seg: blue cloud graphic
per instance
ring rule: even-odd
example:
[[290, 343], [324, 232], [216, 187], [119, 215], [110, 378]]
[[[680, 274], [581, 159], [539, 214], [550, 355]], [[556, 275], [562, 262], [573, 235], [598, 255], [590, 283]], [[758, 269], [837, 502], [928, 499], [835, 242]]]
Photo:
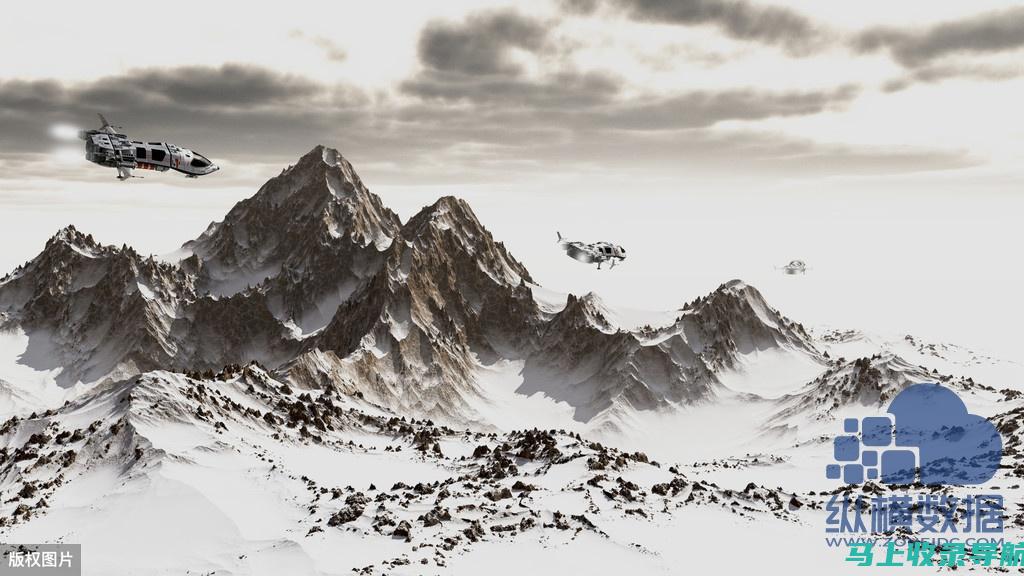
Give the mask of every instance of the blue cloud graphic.
[[942, 484], [963, 485], [984, 483], [992, 478], [999, 466], [1002, 450], [1002, 439], [994, 425], [978, 415], [970, 414], [961, 399], [953, 392], [937, 384], [916, 384], [905, 389], [892, 400], [888, 409], [895, 419], [895, 445], [905, 447], [917, 447], [919, 452], [920, 479], [922, 483], [930, 485]]

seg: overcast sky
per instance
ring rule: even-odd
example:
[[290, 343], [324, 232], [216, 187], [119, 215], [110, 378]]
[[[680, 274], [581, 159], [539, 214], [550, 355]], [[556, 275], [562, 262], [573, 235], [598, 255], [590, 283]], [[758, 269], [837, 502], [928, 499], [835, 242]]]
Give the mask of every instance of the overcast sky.
[[[550, 284], [577, 291], [593, 286], [619, 301], [638, 299], [658, 305], [689, 300], [717, 274], [741, 275], [744, 266], [729, 260], [755, 251], [763, 266], [816, 253], [821, 267], [867, 266], [880, 252], [910, 279], [925, 277], [950, 255], [917, 261], [905, 230], [972, 230], [969, 238], [947, 242], [982, 270], [1000, 269], [977, 282], [1019, 279], [1019, 264], [990, 256], [994, 242], [1015, 243], [1024, 147], [1020, 105], [1024, 100], [1024, 4], [978, 0], [972, 2], [652, 0], [563, 0], [516, 2], [293, 2], [268, 8], [255, 4], [180, 1], [167, 10], [113, 10], [82, 2], [17, 3], [0, 18], [0, 205], [10, 215], [1, 233], [4, 269], [33, 255], [56, 226], [75, 220], [103, 239], [160, 251], [179, 245], [314, 145], [322, 143], [339, 148], [374, 191], [405, 216], [444, 193], [469, 197], [487, 225]], [[124, 184], [112, 181], [112, 172], [83, 162], [80, 142], [58, 142], [50, 132], [55, 125], [92, 127], [101, 111], [136, 139], [169, 141], [195, 149], [223, 166], [220, 172], [193, 182], [165, 173]], [[635, 264], [636, 276], [558, 275], [565, 265], [546, 242], [556, 226], [583, 240], [605, 239], [647, 249], [650, 267]], [[775, 236], [780, 223], [821, 232]], [[654, 282], [671, 285], [654, 296], [642, 292]], [[669, 272], [660, 263], [675, 259], [682, 265]], [[699, 287], [684, 284], [699, 275]]]

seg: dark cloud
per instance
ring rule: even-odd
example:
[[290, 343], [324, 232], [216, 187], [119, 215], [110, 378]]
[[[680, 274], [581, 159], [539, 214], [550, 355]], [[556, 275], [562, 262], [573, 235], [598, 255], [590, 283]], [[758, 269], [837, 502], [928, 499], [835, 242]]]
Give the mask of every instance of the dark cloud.
[[112, 95], [121, 94], [123, 98], [140, 98], [171, 101], [177, 104], [195, 107], [218, 107], [245, 108], [253, 106], [286, 105], [308, 99], [322, 90], [321, 86], [301, 77], [276, 73], [258, 67], [233, 64], [227, 64], [220, 67], [189, 66], [166, 69], [149, 69], [130, 74], [121, 85], [100, 81], [76, 95], [99, 102], [108, 100]]
[[[753, 174], [784, 166], [796, 173], [814, 166], [819, 170], [869, 169], [873, 159], [892, 170], [928, 164], [928, 152], [919, 159], [905, 153], [873, 156], [839, 150], [816, 150], [810, 145], [795, 152], [788, 141], [766, 138], [751, 142], [748, 136], [713, 137], [711, 127], [721, 122], [819, 113], [845, 104], [857, 94], [852, 88], [802, 92], [739, 90], [691, 92], [665, 97], [628, 96], [618, 79], [606, 74], [559, 68], [528, 75], [522, 72], [471, 75], [460, 68], [442, 71], [428, 65], [402, 85], [402, 99], [372, 97], [346, 85], [328, 85], [251, 66], [228, 65], [220, 67], [188, 67], [135, 71], [86, 83], [65, 84], [51, 80], [0, 82], [0, 161], [8, 179], [52, 171], [46, 154], [56, 145], [48, 136], [49, 125], [63, 121], [82, 127], [94, 126], [96, 111], [105, 113], [135, 138], [169, 141], [194, 148], [223, 164], [287, 164], [320, 142], [336, 146], [367, 173], [394, 183], [433, 183], [508, 179], [529, 170], [540, 172], [599, 164], [624, 168], [659, 162], [662, 169], [691, 163], [706, 168], [725, 166], [741, 157]], [[226, 171], [210, 180], [210, 185], [239, 184]], [[104, 171], [83, 171], [82, 178], [107, 178]]]
[[92, 82], [65, 85], [52, 80], [26, 81], [0, 81], [0, 110], [15, 110], [31, 113], [51, 113], [63, 110], [74, 112], [80, 109], [98, 111], [116, 109], [160, 111], [164, 108], [193, 111], [234, 109], [241, 110], [267, 106], [286, 106], [306, 101], [324, 92], [324, 87], [302, 77], [281, 74], [253, 66], [228, 64], [218, 67], [190, 66], [161, 69], [143, 69], [131, 71], [123, 75], [102, 78]]
[[[615, 130], [652, 131], [712, 125], [725, 120], [754, 120], [763, 118], [817, 113], [848, 102], [857, 92], [847, 86], [831, 91], [775, 93], [752, 90], [732, 90], [716, 92], [691, 92], [664, 98], [639, 97], [623, 98], [623, 81], [608, 73], [580, 71], [564, 64], [563, 58], [554, 58], [554, 70], [542, 65], [534, 74], [527, 75], [509, 59], [509, 51], [518, 48], [533, 52], [544, 65], [549, 63], [544, 57], [553, 54], [562, 55], [544, 24], [509, 11], [475, 14], [460, 22], [432, 22], [424, 29], [420, 42], [420, 57], [423, 69], [400, 86], [403, 92], [433, 104], [434, 108], [415, 110], [419, 117], [468, 115], [476, 125], [490, 124], [517, 127], [534, 125], [574, 131]], [[648, 12], [655, 10], [654, 3], [642, 2], [634, 5]], [[572, 8], [579, 10], [592, 10], [576, 1]]]
[[357, 115], [368, 106], [368, 98], [353, 87], [324, 86], [302, 77], [278, 73], [255, 66], [227, 64], [219, 67], [190, 66], [161, 69], [142, 69], [85, 83], [64, 84], [51, 80], [23, 81], [0, 81], [0, 143], [6, 148], [28, 152], [44, 150], [52, 146], [46, 129], [53, 123], [67, 123], [82, 127], [93, 126], [96, 112], [105, 113], [112, 121], [130, 128], [129, 132], [150, 139], [164, 139], [198, 147], [197, 141], [237, 149], [249, 142], [248, 150], [268, 145], [266, 139], [304, 129], [316, 133], [317, 124], [323, 120], [309, 107], [316, 106], [330, 110], [331, 117], [337, 121]]
[[[784, 7], [758, 5], [741, 0], [603, 0], [603, 4], [622, 12], [632, 19], [647, 22], [693, 26], [706, 25], [715, 26], [732, 38], [779, 46], [794, 54], [806, 54], [823, 41], [825, 34], [821, 26], [799, 13]], [[566, 0], [561, 4], [567, 11], [591, 15], [602, 4], [602, 0]]]
[[540, 21], [525, 17], [515, 12], [506, 10], [473, 14], [462, 22], [435, 21], [428, 24], [421, 34], [418, 47], [420, 59], [424, 65], [436, 71], [476, 75], [499, 74], [513, 74], [519, 72], [519, 66], [509, 58], [510, 49], [517, 48], [532, 52], [539, 52], [548, 40], [548, 28]]
[[[552, 39], [548, 25], [508, 10], [474, 14], [459, 22], [432, 21], [423, 30], [419, 43], [419, 54], [422, 70], [399, 85], [402, 92], [423, 101], [425, 105], [408, 107], [399, 113], [405, 119], [421, 123], [426, 119], [443, 118], [446, 127], [461, 126], [474, 131], [504, 125], [504, 132], [516, 132], [558, 116], [564, 121], [575, 111], [585, 111], [612, 101], [620, 92], [622, 81], [607, 73], [579, 71], [565, 65], [561, 58], [564, 54]], [[555, 63], [552, 71], [546, 66], [537, 74], [528, 76], [510, 56], [514, 49], [525, 50], [544, 63]], [[545, 131], [551, 131], [550, 123], [540, 127]], [[572, 128], [566, 124], [559, 129]]]
[[863, 53], [885, 50], [904, 66], [914, 68], [927, 66], [937, 59], [953, 55], [981, 55], [1024, 47], [1024, 7], [1016, 7], [980, 15], [971, 18], [939, 24], [921, 31], [904, 30], [891, 28], [875, 28], [859, 34], [854, 40], [853, 47]]

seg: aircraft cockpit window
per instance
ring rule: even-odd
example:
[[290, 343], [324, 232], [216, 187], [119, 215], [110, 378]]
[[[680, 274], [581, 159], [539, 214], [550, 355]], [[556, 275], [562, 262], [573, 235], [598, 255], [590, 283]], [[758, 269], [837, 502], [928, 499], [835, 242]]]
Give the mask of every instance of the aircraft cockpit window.
[[160, 162], [164, 160], [166, 155], [165, 151], [155, 149], [151, 151], [152, 160]]
[[142, 160], [146, 159], [146, 149], [141, 147], [136, 147], [136, 158], [138, 159], [142, 159]]
[[202, 158], [197, 156], [191, 160], [191, 166], [197, 168], [204, 168], [209, 166], [209, 162]]

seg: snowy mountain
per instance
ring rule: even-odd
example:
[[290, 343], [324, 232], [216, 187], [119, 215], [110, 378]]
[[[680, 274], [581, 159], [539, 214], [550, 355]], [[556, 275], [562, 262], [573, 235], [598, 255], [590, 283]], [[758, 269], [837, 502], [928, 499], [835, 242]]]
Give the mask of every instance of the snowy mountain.
[[561, 311], [543, 310], [532, 293], [536, 285], [527, 270], [487, 230], [464, 201], [445, 196], [403, 224], [363, 183], [350, 164], [335, 150], [317, 146], [182, 248], [189, 255], [175, 264], [141, 256], [128, 247], [103, 246], [71, 227], [58, 233], [35, 259], [0, 284], [0, 305], [7, 327], [25, 331], [32, 348], [53, 351], [48, 365], [36, 354], [34, 368], [60, 367], [59, 386], [123, 379], [151, 370], [216, 370], [225, 365], [260, 361], [300, 388], [336, 387], [395, 410], [456, 423], [482, 422], [476, 403], [489, 397], [478, 375], [498, 365], [519, 367], [517, 394], [535, 395], [570, 406], [577, 421], [588, 422], [601, 414], [628, 413], [710, 400], [719, 385], [715, 372], [735, 367], [743, 356], [758, 350], [781, 349], [814, 357], [819, 354], [803, 329], [773, 310], [756, 290], [736, 280], [687, 305], [672, 325], [632, 332], [612, 327], [595, 295], [569, 298]]
[[284, 369], [299, 382], [312, 386], [327, 374], [353, 382], [362, 393], [390, 406], [457, 421], [472, 416], [466, 413], [465, 396], [479, 394], [472, 375], [479, 363], [518, 354], [529, 342], [530, 334], [541, 318], [526, 282], [531, 282], [529, 274], [483, 227], [465, 202], [447, 196], [420, 212], [401, 228], [397, 241], [390, 246], [382, 269], [341, 306], [329, 325], [306, 342], [305, 353]]
[[60, 369], [54, 383], [60, 386], [120, 379], [153, 369], [213, 368], [223, 366], [225, 359], [245, 358], [271, 362], [297, 347], [286, 329], [272, 316], [262, 292], [218, 298], [196, 292], [196, 277], [175, 265], [140, 255], [129, 247], [101, 246], [90, 237], [69, 226], [52, 237], [39, 255], [0, 283], [0, 312], [4, 317], [4, 330], [24, 330], [29, 344], [21, 361], [35, 369]]
[[[5, 541], [81, 542], [96, 559], [91, 574], [136, 574], [155, 564], [165, 573], [297, 574], [470, 573], [485, 572], [502, 553], [600, 573], [676, 571], [695, 562], [677, 534], [741, 533], [787, 545], [823, 522], [822, 506], [831, 485], [820, 474], [841, 418], [879, 412], [902, 389], [917, 382], [942, 382], [1008, 435], [1004, 477], [1020, 478], [1019, 423], [1024, 397], [1004, 375], [1017, 367], [950, 345], [917, 340], [877, 341], [855, 331], [830, 331], [819, 337], [770, 306], [758, 289], [734, 279], [640, 329], [628, 326], [595, 293], [558, 295], [545, 291], [460, 199], [444, 196], [403, 223], [365, 185], [338, 151], [318, 146], [183, 247], [185, 257], [174, 263], [143, 256], [128, 247], [104, 246], [71, 226], [55, 234], [38, 256], [0, 280], [0, 530]], [[991, 383], [952, 371], [985, 368]]]
[[740, 356], [759, 351], [783, 348], [817, 357], [819, 353], [810, 336], [801, 324], [791, 321], [769, 305], [758, 290], [738, 280], [733, 280], [721, 286], [710, 294], [686, 305], [683, 309], [684, 313], [670, 330], [682, 335], [694, 350], [702, 356], [712, 369], [736, 367]]
[[0, 283], [0, 306], [7, 329], [16, 325], [32, 335], [28, 361], [41, 367], [60, 366], [64, 368], [57, 382], [64, 386], [79, 380], [96, 381], [108, 376], [117, 377], [173, 364], [180, 351], [170, 337], [171, 325], [182, 316], [183, 303], [195, 297], [191, 279], [178, 268], [149, 257], [144, 258], [128, 247], [101, 246], [90, 236], [68, 226], [51, 238], [38, 256]]
[[338, 306], [382, 268], [386, 250], [399, 232], [400, 224], [396, 215], [383, 206], [379, 198], [369, 192], [351, 166], [337, 151], [318, 146], [266, 184], [252, 197], [240, 202], [228, 212], [223, 221], [212, 224], [199, 238], [184, 245], [183, 250], [191, 254], [181, 265], [195, 275], [199, 290], [218, 296], [231, 296], [259, 284], [275, 315], [302, 333], [314, 332], [329, 322]]

